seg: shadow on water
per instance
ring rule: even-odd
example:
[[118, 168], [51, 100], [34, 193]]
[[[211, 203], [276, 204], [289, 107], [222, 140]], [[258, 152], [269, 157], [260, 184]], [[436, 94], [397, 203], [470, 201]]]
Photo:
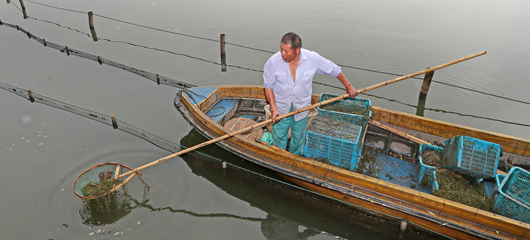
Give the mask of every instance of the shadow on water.
[[152, 212], [168, 211], [174, 213], [180, 213], [199, 218], [231, 218], [245, 221], [256, 222], [260, 222], [262, 234], [268, 239], [285, 239], [300, 240], [323, 233], [324, 232], [311, 228], [306, 228], [300, 231], [301, 224], [274, 214], [268, 214], [266, 218], [260, 218], [244, 217], [231, 214], [221, 213], [201, 214], [182, 209], [175, 209], [170, 207], [156, 208], [149, 204], [149, 199], [144, 198], [142, 202], [138, 201], [126, 193], [126, 190], [122, 190], [118, 193], [114, 194], [105, 200], [94, 200], [85, 203], [79, 212], [84, 224], [91, 227], [96, 226], [103, 226], [113, 224], [130, 214], [135, 208], [144, 208], [148, 209]]
[[[102, 200], [84, 202], [79, 212], [83, 224], [89, 227], [111, 225], [130, 214], [134, 209], [141, 208], [148, 209], [152, 212], [158, 212], [167, 211], [172, 213], [183, 214], [198, 218], [229, 218], [253, 222], [259, 222], [262, 234], [268, 239], [307, 239], [313, 236], [322, 235], [337, 238], [345, 238], [368, 239], [379, 238], [383, 235], [385, 239], [426, 239], [441, 238], [438, 235], [413, 228], [408, 228], [405, 232], [400, 231], [399, 222], [378, 217], [360, 210], [352, 206], [291, 185], [283, 181], [274, 173], [240, 158], [226, 151], [215, 145], [210, 145], [201, 149], [201, 153], [194, 153], [181, 156], [191, 169], [193, 173], [206, 179], [227, 193], [248, 203], [252, 206], [258, 208], [267, 213], [266, 218], [245, 217], [226, 213], [199, 214], [188, 210], [169, 207], [155, 207], [150, 204], [148, 189], [144, 188], [143, 197], [139, 200], [129, 194], [125, 186], [114, 194]], [[189, 134], [181, 140], [181, 145], [188, 147], [207, 140], [193, 129]], [[222, 161], [229, 163], [224, 169]]]
[[[320, 234], [331, 235], [344, 238], [370, 239], [379, 238], [384, 235], [386, 239], [430, 239], [440, 236], [432, 233], [417, 234], [416, 229], [400, 232], [399, 222], [378, 217], [360, 210], [351, 205], [326, 197], [292, 185], [284, 181], [273, 172], [242, 159], [215, 145], [211, 145], [200, 149], [201, 154], [190, 154], [181, 156], [195, 174], [203, 177], [228, 193], [268, 213], [267, 218], [262, 220], [261, 225], [262, 232], [267, 239], [303, 239]], [[180, 141], [182, 146], [190, 147], [207, 140], [194, 129]], [[229, 163], [224, 169], [222, 161]], [[306, 229], [299, 231], [299, 226]], [[215, 156], [216, 160], [207, 156]]]
[[[83, 203], [82, 207], [79, 211], [83, 224], [90, 227], [95, 226], [103, 226], [113, 224], [130, 214], [132, 211], [140, 206], [139, 202], [135, 200], [128, 194], [125, 186], [116, 192], [100, 199], [90, 200]], [[143, 202], [148, 201], [144, 198]]]

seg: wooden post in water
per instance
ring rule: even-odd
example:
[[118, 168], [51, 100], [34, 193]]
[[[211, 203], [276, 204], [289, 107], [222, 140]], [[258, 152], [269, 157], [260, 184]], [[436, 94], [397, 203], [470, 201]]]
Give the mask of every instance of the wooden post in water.
[[428, 72], [425, 74], [421, 90], [419, 96], [416, 115], [424, 117], [424, 112], [426, 101], [427, 94], [434, 74], [434, 71], [430, 71], [432, 72]]
[[[23, 15], [24, 19], [27, 19], [27, 15], [25, 6], [23, 0], [20, 0], [21, 7], [23, 12]], [[9, 1], [8, 2], [9, 4]]]
[[407, 228], [408, 222], [406, 219], [402, 219], [401, 223], [400, 224], [400, 231], [398, 237], [398, 239], [402, 239], [404, 238], [404, 234]]
[[95, 31], [94, 23], [93, 18], [93, 13], [91, 10], [89, 13], [88, 11], [89, 22], [89, 26], [93, 39], [94, 42], [98, 41], [97, 35]]
[[7, 0], [8, 5], [10, 2], [10, 0]]
[[225, 43], [225, 34], [221, 34], [220, 36], [220, 40], [221, 58], [221, 70], [222, 72], [226, 72], [227, 67], [226, 66], [226, 60]]

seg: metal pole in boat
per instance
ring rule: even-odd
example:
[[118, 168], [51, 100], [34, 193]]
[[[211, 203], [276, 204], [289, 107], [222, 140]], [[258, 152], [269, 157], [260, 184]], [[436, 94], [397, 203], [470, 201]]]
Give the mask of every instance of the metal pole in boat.
[[93, 13], [91, 10], [89, 13], [88, 11], [89, 22], [89, 26], [92, 36], [94, 42], [98, 41], [97, 35], [95, 31], [94, 23], [93, 18]]
[[226, 63], [226, 59], [225, 42], [225, 34], [221, 34], [220, 37], [220, 42], [221, 60], [221, 70], [222, 72], [226, 72], [227, 68]]
[[424, 112], [426, 101], [427, 94], [429, 90], [430, 84], [431, 84], [434, 73], [434, 71], [430, 71], [425, 74], [421, 90], [419, 96], [416, 115], [424, 117]]

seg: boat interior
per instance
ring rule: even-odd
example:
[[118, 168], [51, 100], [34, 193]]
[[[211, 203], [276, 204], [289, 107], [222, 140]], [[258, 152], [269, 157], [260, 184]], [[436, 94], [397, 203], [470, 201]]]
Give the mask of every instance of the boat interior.
[[[354, 169], [349, 169], [368, 176], [379, 179], [412, 189], [427, 193], [433, 193], [438, 184], [431, 179], [422, 179], [432, 177], [432, 175], [422, 173], [422, 164], [419, 160], [419, 156], [420, 144], [411, 141], [377, 126], [372, 124], [367, 124], [366, 129], [362, 135], [361, 143], [362, 155]], [[266, 120], [267, 115], [264, 108], [268, 104], [262, 95], [256, 95], [256, 97], [235, 97], [218, 90], [218, 87], [203, 87], [201, 88], [195, 88], [186, 92], [186, 96], [198, 105], [206, 115], [222, 126], [232, 119], [237, 118], [248, 118], [258, 123]], [[485, 189], [489, 197], [493, 197], [494, 190], [496, 185], [494, 179], [487, 179], [485, 180], [480, 180], [479, 184]], [[440, 137], [432, 136], [435, 145], [442, 146], [445, 139]], [[312, 103], [318, 102], [318, 96], [314, 96]], [[264, 133], [269, 131], [266, 126], [261, 127]], [[334, 163], [325, 162], [329, 164]]]

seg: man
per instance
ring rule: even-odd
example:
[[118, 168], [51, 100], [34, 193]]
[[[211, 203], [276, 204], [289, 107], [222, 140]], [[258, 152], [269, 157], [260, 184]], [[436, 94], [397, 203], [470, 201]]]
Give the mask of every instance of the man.
[[315, 73], [330, 75], [339, 79], [346, 88], [346, 91], [352, 98], [358, 95], [357, 91], [350, 83], [341, 71], [340, 67], [316, 53], [302, 48], [302, 42], [299, 36], [295, 33], [289, 32], [283, 36], [281, 40], [280, 51], [269, 58], [264, 67], [264, 84], [266, 97], [271, 106], [271, 117], [273, 121], [273, 145], [286, 150], [289, 129], [291, 129], [291, 139], [289, 151], [294, 154], [299, 155], [303, 149], [307, 127], [307, 121], [308, 111], [302, 112], [276, 122], [276, 117], [311, 105], [312, 83]]

